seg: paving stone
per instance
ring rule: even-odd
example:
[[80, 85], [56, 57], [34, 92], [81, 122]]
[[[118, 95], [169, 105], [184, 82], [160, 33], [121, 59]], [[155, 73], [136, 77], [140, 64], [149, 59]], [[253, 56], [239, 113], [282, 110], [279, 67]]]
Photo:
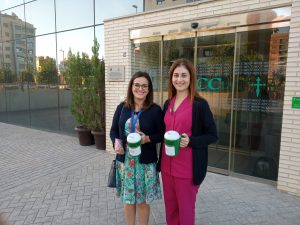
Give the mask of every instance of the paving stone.
[[[120, 199], [116, 197], [114, 189], [105, 187], [111, 160], [115, 157], [104, 151], [99, 151], [93, 146], [79, 147], [77, 138], [69, 136], [26, 128], [0, 123], [0, 131], [4, 130], [12, 134], [8, 136], [4, 132], [0, 132], [0, 212], [4, 212], [11, 225], [114, 225], [125, 224], [122, 205]], [[300, 224], [300, 198], [277, 191], [274, 186], [222, 175], [208, 173], [206, 180], [201, 186], [197, 197], [196, 220], [196, 225], [276, 225], [295, 225]], [[151, 209], [149, 225], [160, 225], [165, 224], [165, 213], [163, 200], [158, 200], [151, 205]]]

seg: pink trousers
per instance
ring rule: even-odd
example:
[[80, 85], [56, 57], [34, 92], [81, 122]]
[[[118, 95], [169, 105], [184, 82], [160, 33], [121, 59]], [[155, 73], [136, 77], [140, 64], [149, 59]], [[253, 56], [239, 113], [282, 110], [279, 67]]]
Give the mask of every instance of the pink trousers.
[[161, 172], [162, 176], [163, 186], [164, 200], [166, 212], [166, 219], [167, 225], [195, 225], [195, 210], [196, 196], [198, 192], [199, 185], [193, 185], [191, 178], [187, 179], [175, 177], [165, 173]]

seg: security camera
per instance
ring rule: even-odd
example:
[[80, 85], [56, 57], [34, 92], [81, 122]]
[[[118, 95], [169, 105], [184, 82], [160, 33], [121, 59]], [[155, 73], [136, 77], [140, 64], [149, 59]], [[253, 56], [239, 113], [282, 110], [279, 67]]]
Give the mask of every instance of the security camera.
[[193, 22], [192, 24], [191, 22], [191, 28], [193, 29], [197, 29], [199, 24], [197, 22]]

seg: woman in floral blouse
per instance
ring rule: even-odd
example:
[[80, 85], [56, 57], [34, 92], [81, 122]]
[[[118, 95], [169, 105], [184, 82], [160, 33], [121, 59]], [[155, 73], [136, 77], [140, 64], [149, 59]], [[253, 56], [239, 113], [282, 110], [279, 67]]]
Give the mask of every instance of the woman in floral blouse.
[[[161, 199], [161, 191], [158, 174], [156, 170], [156, 163], [158, 159], [156, 148], [156, 144], [161, 142], [163, 138], [163, 114], [161, 108], [157, 104], [153, 103], [153, 89], [151, 80], [148, 74], [144, 72], [137, 72], [132, 77], [129, 83], [126, 100], [118, 105], [114, 115], [110, 135], [116, 154], [116, 162], [117, 168], [116, 179], [117, 181], [116, 190], [124, 206], [126, 225], [133, 225], [135, 222], [136, 213], [138, 213], [139, 225], [147, 225], [149, 220], [150, 210], [149, 204], [157, 199]], [[127, 136], [131, 133], [139, 133], [141, 136], [141, 154], [137, 156], [132, 156], [128, 150], [127, 141]]]

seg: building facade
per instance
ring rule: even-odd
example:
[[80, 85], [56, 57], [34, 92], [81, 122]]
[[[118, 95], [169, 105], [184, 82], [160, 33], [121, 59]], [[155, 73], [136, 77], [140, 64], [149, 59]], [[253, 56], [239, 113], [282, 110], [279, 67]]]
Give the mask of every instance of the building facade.
[[[33, 25], [29, 23], [23, 21], [14, 13], [11, 15], [4, 14], [0, 15], [1, 21], [1, 27], [2, 29], [0, 37], [0, 41], [2, 45], [0, 49], [0, 57], [2, 57], [4, 66], [9, 69], [18, 77], [26, 68], [27, 62], [33, 69], [35, 66], [35, 29]], [[26, 40], [26, 35], [28, 37]]]
[[[102, 11], [97, 9], [101, 7], [101, 2], [93, 0], [80, 0], [76, 1], [76, 5], [71, 5], [66, 1], [43, 0], [29, 1], [18, 0], [16, 1], [1, 1], [0, 8], [0, 122], [9, 123], [29, 127], [76, 135], [74, 129], [76, 122], [71, 114], [70, 109], [72, 97], [71, 91], [65, 84], [63, 76], [59, 76], [62, 69], [64, 61], [67, 60], [69, 50], [76, 54], [83, 52], [91, 56], [91, 49], [95, 35], [100, 43], [102, 43], [103, 37]], [[79, 14], [84, 15], [84, 19], [78, 17]], [[42, 64], [45, 71], [42, 74]]]
[[194, 62], [197, 74], [197, 90], [209, 103], [215, 118], [220, 140], [209, 148], [209, 170], [229, 175], [235, 175], [270, 182], [277, 185], [278, 189], [300, 196], [300, 111], [298, 103], [300, 95], [300, 30], [300, 0], [207, 0], [183, 4], [159, 10], [149, 11], [132, 16], [111, 19], [104, 22], [106, 71], [106, 122], [107, 150], [112, 151], [109, 134], [113, 114], [117, 104], [125, 98], [128, 83], [132, 74], [139, 70], [147, 71], [153, 80], [155, 101], [162, 105], [167, 97], [167, 75], [169, 67], [175, 59], [184, 57]]

